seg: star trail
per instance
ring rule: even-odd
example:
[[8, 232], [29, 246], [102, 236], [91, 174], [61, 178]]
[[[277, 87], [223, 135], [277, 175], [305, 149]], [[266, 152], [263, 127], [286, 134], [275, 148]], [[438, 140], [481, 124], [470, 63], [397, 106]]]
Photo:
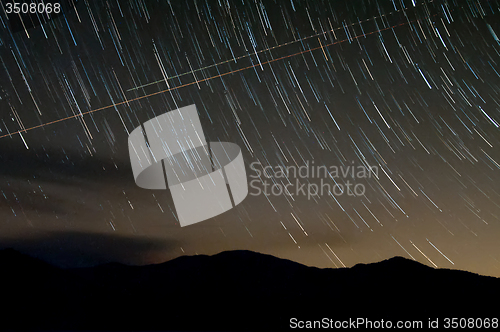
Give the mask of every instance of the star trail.
[[[248, 249], [319, 267], [345, 267], [401, 255], [433, 267], [465, 270], [500, 277], [500, 193], [497, 185], [500, 180], [500, 78], [499, 1], [402, 0], [316, 1], [283, 0], [157, 1], [132, 0], [88, 1], [59, 1], [62, 13], [10, 15], [5, 0], [0, 11], [0, 161], [0, 229], [2, 246], [21, 249], [63, 266], [85, 266], [108, 261], [142, 264], [162, 262], [183, 255], [212, 254], [225, 250]], [[250, 188], [248, 197], [231, 211], [197, 224], [180, 228], [169, 191], [145, 190], [135, 186], [129, 162], [127, 139], [129, 132], [154, 116], [195, 103], [208, 141], [236, 142], [242, 149]]]

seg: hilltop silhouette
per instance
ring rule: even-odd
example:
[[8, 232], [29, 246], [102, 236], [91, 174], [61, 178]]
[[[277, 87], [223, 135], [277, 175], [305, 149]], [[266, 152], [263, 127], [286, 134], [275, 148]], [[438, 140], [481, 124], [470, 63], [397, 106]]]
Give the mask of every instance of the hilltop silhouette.
[[339, 320], [362, 318], [383, 320], [422, 319], [426, 325], [428, 318], [445, 317], [496, 317], [498, 312], [494, 305], [500, 293], [500, 279], [457, 270], [435, 269], [402, 257], [396, 257], [377, 263], [357, 265], [351, 268], [325, 269], [310, 267], [287, 260], [249, 251], [230, 251], [211, 256], [185, 256], [157, 265], [133, 266], [111, 263], [89, 268], [62, 269], [10, 249], [0, 250], [0, 289], [4, 306], [0, 328], [20, 330], [228, 330], [288, 330], [292, 316], [304, 320], [318, 320], [326, 317]]

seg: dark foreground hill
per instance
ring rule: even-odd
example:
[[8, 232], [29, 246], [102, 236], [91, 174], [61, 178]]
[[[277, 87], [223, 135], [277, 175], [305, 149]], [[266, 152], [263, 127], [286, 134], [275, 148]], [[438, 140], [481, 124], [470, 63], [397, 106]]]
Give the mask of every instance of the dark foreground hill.
[[31, 330], [250, 330], [280, 330], [290, 328], [292, 318], [303, 321], [327, 318], [336, 321], [354, 320], [361, 318], [373, 321], [421, 320], [425, 328], [430, 319], [449, 317], [468, 318], [499, 317], [500, 279], [454, 270], [434, 269], [413, 261], [399, 257], [372, 264], [359, 264], [351, 268], [337, 269], [319, 269], [266, 255], [248, 251], [225, 252], [212, 256], [181, 257], [162, 264], [145, 266], [131, 266], [112, 264], [80, 269], [61, 269], [12, 250], [2, 250], [0, 254], [0, 300], [2, 304], [0, 329]]

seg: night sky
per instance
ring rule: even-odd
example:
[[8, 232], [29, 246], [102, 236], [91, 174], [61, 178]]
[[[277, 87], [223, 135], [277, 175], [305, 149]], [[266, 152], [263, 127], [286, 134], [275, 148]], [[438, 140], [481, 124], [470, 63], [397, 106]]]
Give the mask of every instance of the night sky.
[[[70, 1], [62, 4], [64, 15], [34, 15], [35, 24], [21, 26], [1, 12], [0, 18], [0, 243], [64, 267], [85, 266], [112, 261], [133, 264], [160, 263], [182, 255], [213, 254], [226, 250], [245, 249], [270, 254], [316, 267], [348, 267], [401, 255], [433, 267], [460, 269], [500, 277], [500, 78], [499, 1], [396, 0], [348, 1], [251, 0], [189, 1], [104, 1]], [[207, 140], [234, 142], [241, 147], [249, 180], [257, 173], [249, 165], [260, 162], [259, 168], [316, 165], [343, 167], [378, 166], [378, 175], [365, 178], [323, 178], [330, 184], [351, 182], [365, 187], [364, 195], [326, 194], [309, 197], [302, 195], [249, 195], [240, 205], [217, 217], [186, 227], [180, 227], [169, 191], [141, 189], [134, 184], [127, 143], [128, 133], [152, 117], [195, 103]], [[262, 180], [281, 185], [298, 180], [270, 174]], [[319, 183], [320, 179], [299, 178], [302, 183]]]

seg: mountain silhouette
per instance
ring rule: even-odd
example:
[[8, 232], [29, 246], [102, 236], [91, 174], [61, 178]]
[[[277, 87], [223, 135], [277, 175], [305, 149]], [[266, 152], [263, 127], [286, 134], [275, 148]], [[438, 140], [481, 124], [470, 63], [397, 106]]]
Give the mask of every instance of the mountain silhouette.
[[68, 269], [59, 268], [11, 249], [0, 250], [0, 290], [4, 309], [0, 328], [4, 330], [143, 330], [284, 330], [290, 328], [290, 319], [295, 317], [299, 320], [320, 320], [324, 318], [343, 320], [362, 318], [374, 320], [421, 320], [426, 327], [428, 319], [451, 317], [496, 317], [498, 310], [494, 304], [500, 294], [500, 279], [457, 270], [435, 269], [405, 258], [397, 257], [371, 264], [358, 264], [351, 268], [334, 269], [310, 267], [284, 259], [249, 251], [228, 251], [213, 255], [183, 256], [161, 264], [142, 266], [133, 266], [111, 263], [88, 268]]

